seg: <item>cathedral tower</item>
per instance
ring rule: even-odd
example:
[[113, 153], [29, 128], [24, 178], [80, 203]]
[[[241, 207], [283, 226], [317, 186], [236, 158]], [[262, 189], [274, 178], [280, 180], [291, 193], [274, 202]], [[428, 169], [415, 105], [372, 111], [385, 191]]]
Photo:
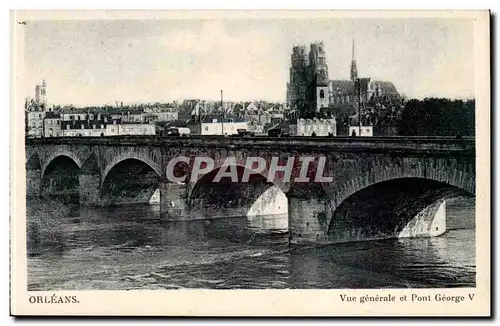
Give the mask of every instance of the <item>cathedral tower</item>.
[[47, 88], [46, 81], [47, 80], [43, 79], [42, 84], [40, 88], [40, 104], [47, 105]]
[[42, 84], [43, 85], [36, 85], [35, 90], [35, 102], [36, 104], [41, 106], [43, 105], [47, 106], [47, 97], [46, 95], [47, 87], [45, 79], [43, 79]]
[[292, 47], [294, 48], [291, 57], [290, 80], [287, 91], [287, 99], [288, 105], [292, 107], [296, 107], [301, 106], [300, 103], [305, 99], [308, 80], [307, 71], [309, 62], [307, 56], [306, 47], [302, 45]]
[[328, 67], [326, 61], [326, 55], [323, 42], [311, 44], [310, 48], [309, 59], [310, 65], [309, 70], [310, 68], [309, 74], [312, 82], [311, 84], [309, 100], [311, 106], [318, 112], [322, 107], [326, 107], [329, 105], [329, 101], [328, 84], [329, 86]]

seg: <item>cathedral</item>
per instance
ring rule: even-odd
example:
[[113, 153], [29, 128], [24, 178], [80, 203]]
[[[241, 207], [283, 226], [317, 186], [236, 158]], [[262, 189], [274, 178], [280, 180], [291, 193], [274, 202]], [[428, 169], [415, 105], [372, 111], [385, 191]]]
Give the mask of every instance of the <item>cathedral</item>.
[[352, 57], [350, 69], [350, 79], [342, 80], [330, 80], [328, 76], [328, 66], [326, 62], [326, 56], [323, 42], [311, 43], [308, 54], [304, 45], [293, 46], [293, 51], [291, 56], [290, 81], [287, 85], [287, 106], [296, 110], [298, 117], [312, 117], [324, 110], [329, 110], [335, 114], [336, 109], [357, 108], [359, 102], [362, 106], [381, 99], [385, 103], [399, 100], [400, 96], [392, 82], [372, 80], [368, 78], [359, 78], [355, 56], [355, 46], [353, 39], [352, 50]]

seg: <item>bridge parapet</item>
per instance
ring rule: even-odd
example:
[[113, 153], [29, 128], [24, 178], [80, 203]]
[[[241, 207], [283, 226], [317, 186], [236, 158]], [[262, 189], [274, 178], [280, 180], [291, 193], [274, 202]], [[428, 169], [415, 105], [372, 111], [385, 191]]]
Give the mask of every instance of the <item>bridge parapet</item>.
[[315, 149], [319, 151], [378, 152], [400, 152], [441, 153], [453, 153], [458, 152], [471, 155], [475, 154], [475, 138], [431, 137], [288, 137], [284, 138], [262, 137], [248, 137], [250, 138], [208, 136], [172, 137], [146, 136], [118, 136], [105, 138], [87, 137], [67, 137], [27, 139], [26, 144], [28, 146], [53, 144], [58, 145], [70, 144], [75, 145], [100, 146], [148, 146], [196, 148], [258, 149], [299, 150]]

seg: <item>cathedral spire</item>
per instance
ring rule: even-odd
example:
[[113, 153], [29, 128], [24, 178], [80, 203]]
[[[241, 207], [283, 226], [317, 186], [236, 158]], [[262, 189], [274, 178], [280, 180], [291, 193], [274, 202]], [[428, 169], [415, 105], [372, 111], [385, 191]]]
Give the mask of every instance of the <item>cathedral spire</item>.
[[355, 61], [355, 42], [353, 37], [352, 44], [352, 61]]
[[355, 44], [354, 39], [353, 37], [352, 46], [352, 56], [350, 73], [350, 77], [353, 82], [354, 82], [357, 77], [358, 79], [358, 75], [356, 62], [355, 55]]

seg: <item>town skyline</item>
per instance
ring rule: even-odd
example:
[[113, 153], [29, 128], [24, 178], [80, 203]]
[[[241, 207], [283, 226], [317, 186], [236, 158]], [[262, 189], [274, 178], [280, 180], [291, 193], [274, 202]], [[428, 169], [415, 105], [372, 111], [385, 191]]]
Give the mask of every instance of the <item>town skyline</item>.
[[302, 44], [308, 46], [311, 42], [324, 41], [330, 79], [347, 79], [349, 75], [352, 39], [356, 39], [356, 58], [359, 76], [393, 81], [398, 91], [410, 98], [441, 97], [465, 99], [474, 97], [473, 43], [472, 20], [400, 19], [389, 20], [361, 19], [325, 19], [320, 20], [237, 20], [172, 21], [162, 20], [92, 21], [35, 21], [28, 24], [25, 40], [25, 95], [31, 96], [33, 87], [43, 79], [47, 80], [48, 96], [51, 104], [80, 106], [111, 105], [118, 101], [127, 105], [145, 103], [181, 101], [187, 99], [220, 101], [220, 90], [224, 90], [224, 101], [254, 101], [285, 102], [292, 46]]

